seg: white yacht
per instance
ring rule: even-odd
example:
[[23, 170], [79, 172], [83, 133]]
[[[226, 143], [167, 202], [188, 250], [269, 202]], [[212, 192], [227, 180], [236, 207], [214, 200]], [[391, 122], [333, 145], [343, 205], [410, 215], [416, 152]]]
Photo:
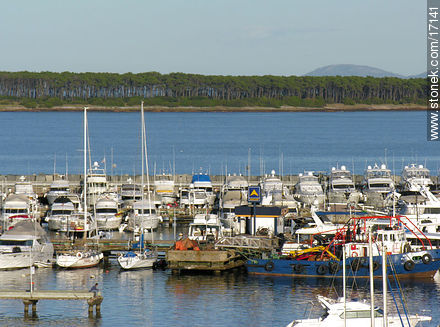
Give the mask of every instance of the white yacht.
[[49, 210], [45, 220], [48, 224], [48, 229], [57, 231], [61, 229], [63, 224], [65, 225], [71, 219], [69, 219], [75, 211], [75, 207], [72, 201], [67, 197], [57, 197], [51, 206], [50, 210]]
[[290, 192], [288, 188], [284, 185], [280, 178], [275, 175], [275, 171], [271, 170], [271, 175], [265, 177], [260, 184], [261, 186], [262, 200], [260, 204], [270, 206], [278, 206], [287, 207], [291, 211], [296, 211], [299, 204], [298, 203]]
[[248, 193], [248, 182], [243, 176], [239, 175], [231, 175], [226, 177], [226, 180], [221, 192], [219, 202], [220, 218], [222, 223], [225, 228], [230, 230], [230, 234], [234, 229], [234, 233], [238, 233], [239, 229], [238, 221], [235, 218], [235, 208], [242, 205], [247, 205], [248, 203], [247, 197]]
[[9, 194], [3, 203], [2, 212], [2, 227], [4, 232], [20, 221], [27, 220], [31, 218], [32, 213], [32, 209], [29, 197], [24, 194]]
[[181, 208], [182, 207], [203, 207], [207, 206], [208, 202], [208, 197], [206, 191], [202, 189], [194, 189], [191, 184], [189, 188], [181, 188], [179, 191], [179, 200]]
[[50, 264], [52, 261], [54, 249], [45, 232], [38, 223], [30, 220], [18, 222], [12, 229], [5, 232], [0, 238], [0, 269], [19, 269], [41, 264]]
[[[323, 296], [318, 296], [318, 300], [323, 308], [325, 309], [325, 313], [319, 318], [315, 318], [299, 320], [294, 320], [285, 327], [316, 327], [323, 326], [342, 327], [346, 326], [351, 327], [369, 327], [372, 325], [371, 318], [371, 305], [366, 302], [345, 300], [341, 297], [336, 301]], [[415, 315], [408, 315], [408, 317], [401, 317], [398, 315], [395, 316], [387, 315], [387, 325], [394, 326], [394, 325], [405, 326], [416, 326], [420, 321], [430, 321], [432, 317]], [[384, 311], [376, 307], [374, 309], [374, 326], [380, 327], [385, 326], [384, 321]], [[407, 323], [406, 319], [408, 319], [410, 325]]]
[[108, 192], [109, 190], [106, 174], [104, 169], [100, 167], [98, 162], [94, 162], [93, 166], [88, 172], [86, 181], [87, 183], [87, 193], [86, 195], [88, 200], [89, 206], [93, 206], [101, 195], [102, 194]]
[[213, 188], [211, 180], [209, 175], [201, 173], [197, 174], [193, 174], [192, 179], [190, 186], [190, 191], [192, 188], [194, 195], [195, 193], [195, 198], [196, 198], [202, 194], [206, 195], [206, 201], [208, 205], [213, 205], [215, 200], [216, 196], [213, 191]]
[[131, 179], [129, 179], [126, 184], [122, 184], [120, 190], [120, 197], [124, 207], [130, 207], [134, 203], [132, 202], [138, 201], [142, 199], [142, 188], [139, 184], [132, 183]]
[[52, 205], [57, 198], [63, 196], [67, 196], [70, 192], [70, 188], [69, 183], [67, 180], [63, 179], [58, 179], [60, 180], [54, 180], [51, 185], [49, 190], [46, 194], [46, 198], [50, 206], [51, 205]]
[[314, 176], [311, 171], [304, 174], [299, 174], [299, 180], [295, 187], [295, 191], [294, 196], [301, 202], [306, 205], [310, 205], [321, 206], [324, 202], [324, 198], [325, 198], [323, 190], [321, 185], [318, 180], [318, 177]]
[[419, 188], [419, 191], [402, 191], [399, 198], [399, 214], [405, 216], [411, 220], [419, 229], [425, 233], [440, 233], [440, 200], [431, 193], [427, 186]]
[[373, 166], [368, 166], [364, 174], [363, 187], [364, 188], [363, 193], [366, 198], [365, 203], [372, 206], [377, 207], [383, 207], [385, 203], [385, 200], [388, 194], [394, 190], [395, 186], [393, 181], [391, 177], [391, 170], [388, 169], [384, 163], [380, 167], [376, 164]]
[[328, 193], [329, 205], [342, 205], [346, 206], [348, 203], [353, 204], [358, 203], [361, 197], [361, 193], [356, 190], [352, 175], [350, 171], [345, 168], [347, 167], [343, 165], [341, 168], [332, 167], [332, 169], [329, 178], [329, 186]]
[[94, 217], [97, 225], [98, 230], [114, 230], [118, 229], [122, 221], [122, 215], [119, 211], [118, 203], [115, 199], [110, 196], [105, 196], [105, 195], [98, 199], [95, 205], [95, 213]]
[[177, 198], [175, 191], [175, 185], [174, 180], [172, 175], [162, 174], [155, 176], [154, 187], [154, 193], [161, 198], [161, 204], [164, 205], [171, 204], [175, 202]]
[[201, 241], [215, 241], [222, 237], [222, 224], [221, 224], [218, 216], [213, 214], [196, 214], [192, 223], [190, 223], [188, 233], [188, 238], [192, 240]]
[[402, 172], [402, 180], [401, 184], [402, 190], [407, 191], [418, 191], [422, 186], [428, 188], [433, 185], [433, 183], [430, 177], [430, 172], [427, 168], [422, 165], [412, 164], [408, 166], [405, 166]]
[[157, 229], [159, 223], [162, 219], [156, 212], [156, 207], [153, 202], [147, 199], [142, 200], [134, 202], [132, 210], [128, 216], [128, 224], [127, 229], [131, 231], [141, 231], [148, 230], [146, 231]]

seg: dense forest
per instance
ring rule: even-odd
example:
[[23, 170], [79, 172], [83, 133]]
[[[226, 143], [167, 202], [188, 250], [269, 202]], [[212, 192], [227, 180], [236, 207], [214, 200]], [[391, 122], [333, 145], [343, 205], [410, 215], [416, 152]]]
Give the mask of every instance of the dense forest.
[[425, 79], [403, 79], [391, 77], [378, 78], [350, 76], [346, 77], [336, 76], [315, 77], [311, 76], [218, 76], [177, 73], [163, 74], [152, 72], [135, 74], [93, 73], [13, 72], [0, 72], [0, 98], [2, 103], [15, 102], [30, 108], [41, 107], [48, 108], [65, 104], [87, 104], [109, 106], [136, 106], [142, 98], [147, 105], [180, 106], [198, 106], [202, 107], [217, 106], [263, 106], [267, 107], [296, 106], [321, 107], [333, 103], [343, 103], [349, 105], [360, 103], [365, 104], [426, 104], [427, 94], [427, 83]]

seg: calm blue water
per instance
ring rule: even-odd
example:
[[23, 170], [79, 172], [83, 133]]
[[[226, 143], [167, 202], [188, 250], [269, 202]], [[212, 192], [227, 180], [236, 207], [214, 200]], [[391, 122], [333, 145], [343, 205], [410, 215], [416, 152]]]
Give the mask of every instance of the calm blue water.
[[[329, 171], [332, 166], [343, 165], [361, 175], [368, 164], [385, 163], [398, 174], [407, 163], [427, 164], [433, 175], [437, 175], [440, 160], [440, 151], [436, 142], [426, 142], [426, 112], [362, 112], [312, 113], [152, 113], [146, 112], [146, 116], [150, 173], [163, 171], [172, 172], [173, 161], [178, 174], [196, 172], [200, 170], [213, 174], [236, 173], [246, 174], [249, 150], [251, 161], [251, 174], [256, 175], [274, 170], [287, 174], [303, 172], [304, 170]], [[0, 156], [0, 174], [15, 174], [52, 173], [55, 160], [57, 173], [66, 172], [66, 160], [69, 173], [81, 173], [83, 164], [82, 154], [83, 142], [83, 114], [79, 112], [15, 112], [1, 112], [0, 117], [0, 134], [2, 141]], [[102, 162], [105, 157], [108, 173], [121, 174], [140, 173], [140, 113], [88, 112], [92, 160]]]
[[[403, 165], [411, 162], [426, 163], [432, 174], [437, 175], [440, 156], [438, 144], [426, 142], [426, 112], [359, 112], [355, 113], [146, 113], [150, 170], [171, 170], [175, 158], [176, 173], [190, 173], [200, 168], [213, 174], [228, 172], [243, 173], [248, 162], [248, 153], [251, 148], [251, 173], [255, 175], [282, 168], [284, 174], [313, 170], [328, 171], [332, 166], [345, 164], [357, 173], [362, 173], [367, 164], [387, 162], [389, 167], [399, 174]], [[318, 294], [341, 295], [341, 285], [327, 280], [255, 277], [231, 273], [220, 276], [200, 275], [175, 276], [168, 271], [121, 271], [113, 259], [109, 265], [81, 270], [36, 269], [35, 284], [37, 289], [87, 289], [98, 281], [104, 297], [101, 319], [87, 318], [87, 304], [82, 301], [39, 301], [37, 319], [24, 320], [22, 301], [0, 301], [0, 326], [284, 326], [293, 319], [305, 318], [305, 313]], [[66, 169], [66, 155], [69, 173], [82, 173], [82, 112], [12, 113], [2, 112], [0, 122], [1, 147], [0, 156], [0, 174], [13, 174], [52, 173], [56, 156], [56, 171], [63, 174]], [[111, 173], [110, 162], [114, 163], [113, 173], [140, 173], [140, 113], [105, 113], [89, 112], [90, 140], [93, 160], [102, 161], [106, 156], [107, 170]], [[440, 322], [440, 280], [402, 281], [410, 312], [433, 316], [433, 321], [423, 326], [437, 326]], [[0, 289], [26, 289], [29, 282], [28, 271], [0, 271]], [[355, 297], [368, 297], [369, 290], [365, 282], [358, 282]], [[162, 230], [154, 238], [171, 239], [170, 230]], [[317, 306], [311, 315], [317, 317], [321, 312]]]
[[[37, 269], [34, 279], [36, 289], [81, 290], [88, 289], [97, 281], [104, 297], [100, 318], [88, 318], [86, 301], [40, 301], [37, 305], [38, 319], [23, 319], [23, 302], [16, 300], [0, 300], [0, 326], [183, 326], [228, 326], [284, 326], [292, 320], [306, 318], [312, 308], [310, 303], [316, 303], [310, 317], [318, 317], [323, 313], [316, 301], [316, 295], [325, 295], [332, 297], [342, 294], [342, 282], [323, 279], [299, 279], [280, 277], [259, 277], [236, 273], [227, 273], [219, 276], [211, 275], [174, 275], [169, 271], [140, 270], [136, 271], [120, 271], [115, 258], [111, 259], [109, 264], [94, 268], [75, 270], [47, 269]], [[437, 326], [440, 322], [440, 313], [438, 309], [440, 302], [440, 279], [413, 281], [401, 281], [408, 305], [409, 312], [433, 316], [433, 321], [422, 326]], [[0, 289], [18, 289], [25, 290], [30, 281], [28, 270], [0, 271]], [[369, 299], [369, 285], [366, 279], [354, 282], [348, 281], [347, 292], [357, 299]], [[377, 281], [375, 285], [377, 293], [376, 298], [376, 305], [382, 306], [381, 281]], [[172, 238], [170, 231], [164, 229], [156, 233], [155, 238]], [[390, 293], [387, 301], [390, 313], [396, 312]]]

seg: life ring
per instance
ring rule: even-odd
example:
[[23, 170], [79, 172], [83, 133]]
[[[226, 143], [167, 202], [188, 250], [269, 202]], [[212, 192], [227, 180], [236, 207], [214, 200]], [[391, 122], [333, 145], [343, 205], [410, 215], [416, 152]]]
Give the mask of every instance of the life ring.
[[323, 265], [319, 265], [317, 268], [316, 272], [320, 275], [324, 275], [324, 274], [328, 273], [329, 268], [327, 267], [329, 266]]
[[358, 257], [359, 254], [356, 252], [352, 252], [352, 257]]
[[270, 261], [266, 263], [264, 267], [266, 271], [272, 271], [274, 269], [274, 265], [273, 261]]
[[82, 252], [78, 252], [76, 256], [78, 256], [76, 257], [81, 259], [83, 256]]
[[432, 260], [432, 256], [428, 253], [427, 253], [423, 255], [422, 258], [422, 262], [425, 264], [429, 264]]
[[406, 261], [404, 264], [404, 268], [405, 270], [410, 271], [414, 269], [415, 265], [414, 261], [410, 260]]
[[297, 273], [302, 273], [304, 271], [305, 267], [301, 264], [295, 264], [293, 267], [294, 272]]

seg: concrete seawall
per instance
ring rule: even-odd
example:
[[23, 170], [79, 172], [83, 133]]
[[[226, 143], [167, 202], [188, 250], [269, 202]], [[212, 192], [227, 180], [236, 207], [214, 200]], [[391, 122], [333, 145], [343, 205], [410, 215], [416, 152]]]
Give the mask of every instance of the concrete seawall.
[[[25, 181], [32, 182], [35, 191], [39, 196], [43, 196], [49, 189], [51, 184], [54, 180], [54, 176], [51, 174], [34, 174], [32, 175], [0, 175], [0, 181], [1, 189], [4, 193], [12, 190], [16, 182], [18, 182], [25, 177]], [[127, 183], [127, 180], [131, 178], [135, 183], [141, 183], [141, 175], [133, 176], [126, 174], [124, 175], [119, 175], [107, 176], [109, 183], [117, 186], [124, 183]], [[182, 174], [173, 176], [174, 178], [176, 187], [185, 187], [189, 185], [192, 178], [192, 174]], [[75, 174], [67, 176], [73, 191], [79, 191], [81, 187], [83, 176], [82, 174]], [[282, 177], [282, 181], [289, 187], [293, 187], [298, 181], [298, 175], [286, 175]], [[213, 175], [211, 178], [214, 188], [220, 188], [223, 184], [226, 176], [218, 175]], [[244, 177], [249, 180], [249, 185], [257, 185], [262, 178], [261, 176]], [[363, 175], [354, 175], [354, 181], [357, 186], [361, 184], [363, 179]], [[392, 177], [396, 184], [400, 184], [401, 176], [397, 175]], [[325, 184], [328, 180], [328, 175], [322, 175], [320, 181]], [[431, 178], [436, 185], [438, 182], [438, 176], [432, 176]], [[150, 185], [153, 185], [154, 180], [154, 176], [150, 176]], [[147, 179], [145, 175], [144, 181], [146, 184]]]

